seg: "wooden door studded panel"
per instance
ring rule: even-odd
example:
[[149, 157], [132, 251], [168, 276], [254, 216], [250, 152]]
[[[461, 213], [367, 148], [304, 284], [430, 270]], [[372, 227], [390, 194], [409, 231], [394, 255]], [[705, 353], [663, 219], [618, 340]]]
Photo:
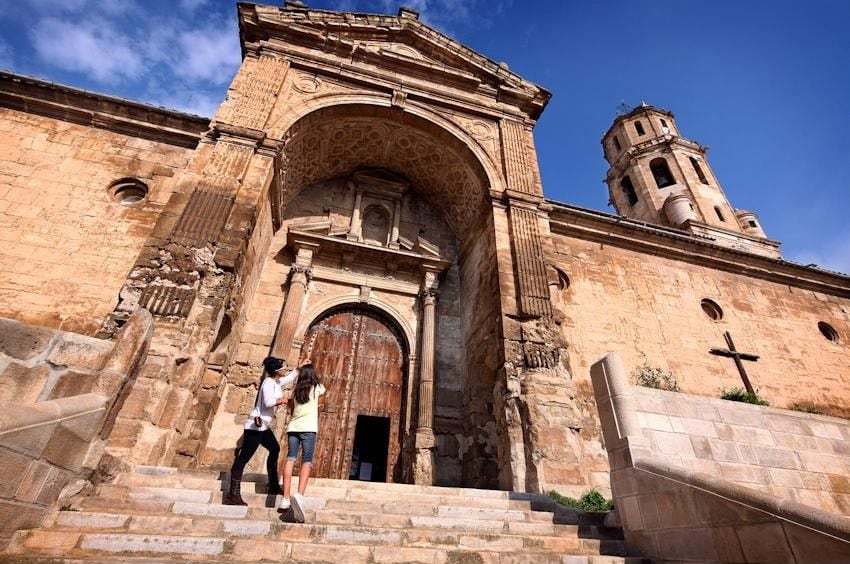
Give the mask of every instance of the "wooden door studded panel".
[[314, 461], [314, 472], [317, 477], [348, 478], [356, 425], [358, 415], [386, 417], [390, 420], [390, 443], [387, 455], [387, 482], [398, 475], [396, 469], [400, 452], [402, 430], [399, 425], [402, 410], [404, 355], [400, 337], [390, 324], [377, 314], [364, 309], [357, 308], [338, 311], [327, 315], [311, 327], [305, 339], [306, 355], [312, 359], [328, 392], [324, 411], [320, 414], [318, 439]]

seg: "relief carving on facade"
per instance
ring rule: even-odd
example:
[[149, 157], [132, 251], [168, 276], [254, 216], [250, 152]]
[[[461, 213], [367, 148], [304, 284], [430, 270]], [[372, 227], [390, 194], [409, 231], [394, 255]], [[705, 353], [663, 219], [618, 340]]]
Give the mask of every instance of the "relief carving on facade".
[[472, 168], [469, 157], [460, 155], [453, 147], [441, 143], [431, 135], [412, 127], [403, 127], [396, 122], [386, 119], [348, 117], [301, 128], [296, 125], [286, 141], [282, 165], [282, 196], [284, 203], [293, 197], [298, 188], [309, 185], [318, 180], [343, 174], [364, 164], [373, 163], [395, 171], [403, 171], [412, 182], [428, 189], [430, 201], [440, 203], [446, 218], [456, 233], [473, 224], [481, 212], [486, 179], [482, 178], [483, 171]]

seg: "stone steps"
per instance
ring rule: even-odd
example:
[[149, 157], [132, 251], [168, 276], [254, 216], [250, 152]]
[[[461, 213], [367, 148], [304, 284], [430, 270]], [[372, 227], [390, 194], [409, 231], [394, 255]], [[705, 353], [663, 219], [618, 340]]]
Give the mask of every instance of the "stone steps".
[[114, 483], [101, 485], [95, 495], [82, 501], [79, 511], [58, 511], [42, 530], [19, 531], [0, 562], [81, 563], [115, 561], [160, 563], [191, 560], [209, 562], [249, 561], [344, 562], [513, 563], [607, 564], [642, 560], [622, 557], [624, 548], [620, 529], [602, 526], [601, 516], [559, 507], [545, 496], [498, 491], [367, 483], [336, 480], [311, 480], [304, 524], [291, 523], [291, 512], [277, 513], [274, 504], [278, 499], [264, 493], [266, 485], [262, 479], [243, 481], [243, 496], [250, 505], [246, 507], [220, 505], [225, 475], [217, 472], [138, 467], [132, 472], [121, 475]]

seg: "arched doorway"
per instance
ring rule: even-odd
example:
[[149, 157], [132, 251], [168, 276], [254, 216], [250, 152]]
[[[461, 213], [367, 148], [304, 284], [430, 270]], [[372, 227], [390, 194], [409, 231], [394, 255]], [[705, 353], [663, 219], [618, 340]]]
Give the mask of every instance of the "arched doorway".
[[350, 478], [371, 481], [397, 481], [401, 474], [402, 420], [406, 365], [406, 347], [401, 333], [392, 322], [375, 310], [355, 306], [332, 310], [316, 320], [305, 335], [302, 356], [312, 359], [328, 391], [324, 409], [319, 415], [319, 431], [314, 460], [314, 476], [342, 479]]

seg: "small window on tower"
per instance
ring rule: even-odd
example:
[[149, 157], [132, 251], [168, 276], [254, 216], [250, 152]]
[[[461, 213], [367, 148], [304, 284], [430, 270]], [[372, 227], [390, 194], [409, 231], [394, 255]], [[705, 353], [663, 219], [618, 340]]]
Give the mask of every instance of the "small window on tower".
[[641, 122], [637, 121], [636, 123], [635, 121], [635, 127], [636, 131], [639, 136], [643, 136], [645, 133], [645, 131], [643, 127]]
[[714, 209], [719, 220], [723, 222], [725, 222], [726, 221], [724, 216], [719, 206], [714, 206]]
[[665, 128], [669, 128], [667, 122], [662, 118], [661, 117], [660, 122], [662, 127]]
[[650, 169], [657, 185], [659, 189], [675, 184], [675, 181], [667, 163], [666, 159], [660, 157], [652, 160], [650, 163]]
[[748, 220], [748, 223], [750, 227], [754, 228], [758, 227], [756, 221], [752, 220]]
[[613, 143], [617, 151], [620, 151], [622, 147], [621, 146], [619, 139], [615, 136], [613, 138]]
[[629, 205], [634, 206], [638, 201], [638, 197], [636, 193], [632, 182], [629, 176], [624, 176], [620, 183], [623, 193], [626, 195]]
[[709, 184], [706, 177], [703, 172], [699, 163], [694, 157], [688, 157], [701, 183], [705, 184]]

